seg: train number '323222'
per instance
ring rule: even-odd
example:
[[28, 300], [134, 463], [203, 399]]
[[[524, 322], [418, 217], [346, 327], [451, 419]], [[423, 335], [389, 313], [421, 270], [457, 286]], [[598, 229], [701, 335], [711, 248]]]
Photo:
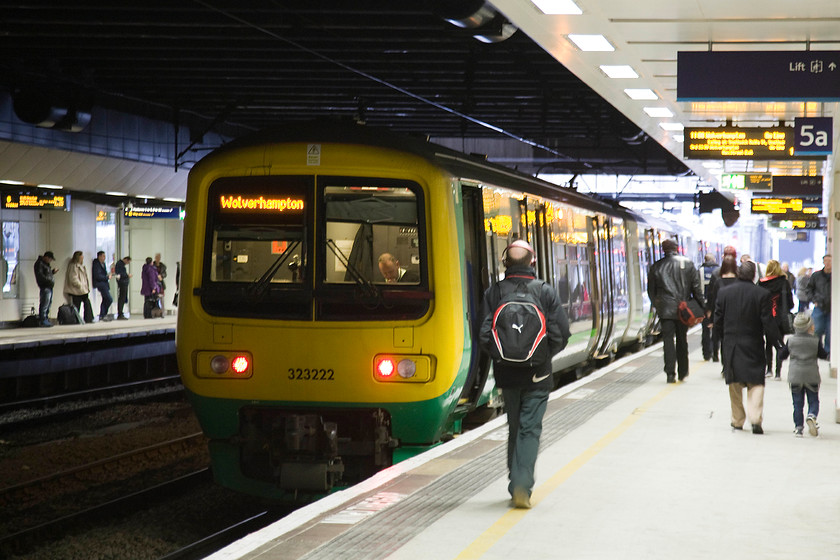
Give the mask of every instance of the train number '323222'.
[[332, 369], [288, 368], [288, 379], [293, 380], [299, 380], [330, 381], [334, 380], [334, 370]]

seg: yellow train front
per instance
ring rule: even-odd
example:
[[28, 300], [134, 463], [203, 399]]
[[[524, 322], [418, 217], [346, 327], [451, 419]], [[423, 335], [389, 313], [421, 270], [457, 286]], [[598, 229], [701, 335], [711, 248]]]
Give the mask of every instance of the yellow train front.
[[[465, 294], [462, 208], [450, 176], [421, 156], [395, 148], [342, 142], [340, 131], [289, 141], [285, 133], [263, 133], [208, 154], [189, 174], [177, 338], [178, 358], [184, 384], [209, 441], [215, 476], [225, 486], [269, 498], [286, 498], [291, 493], [324, 493], [340, 481], [356, 481], [440, 441], [451, 430], [475, 353], [469, 341], [469, 296]], [[476, 386], [471, 402], [475, 406], [484, 390], [484, 377]], [[374, 135], [369, 142], [384, 144]]]

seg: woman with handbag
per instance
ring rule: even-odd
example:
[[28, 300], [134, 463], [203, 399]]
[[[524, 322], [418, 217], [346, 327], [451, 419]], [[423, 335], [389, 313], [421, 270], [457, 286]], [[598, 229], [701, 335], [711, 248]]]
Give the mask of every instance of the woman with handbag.
[[[784, 335], [793, 334], [791, 319], [791, 311], [793, 307], [793, 299], [790, 285], [778, 261], [772, 260], [767, 262], [766, 276], [760, 279], [758, 284], [771, 293], [772, 313], [783, 339]], [[767, 367], [765, 377], [773, 377], [772, 357], [774, 347], [770, 342], [766, 342], [765, 353]], [[775, 379], [781, 381], [781, 368], [782, 362], [779, 358], [779, 348], [776, 348]]]

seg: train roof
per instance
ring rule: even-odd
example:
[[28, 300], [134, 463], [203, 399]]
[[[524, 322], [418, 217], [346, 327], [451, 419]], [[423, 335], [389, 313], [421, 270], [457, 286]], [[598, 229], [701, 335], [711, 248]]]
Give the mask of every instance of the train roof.
[[573, 189], [556, 185], [506, 167], [486, 161], [485, 156], [463, 153], [431, 142], [427, 139], [396, 133], [388, 129], [366, 126], [347, 121], [327, 121], [322, 120], [306, 123], [291, 123], [287, 126], [266, 129], [238, 138], [215, 151], [220, 152], [268, 143], [289, 143], [293, 142], [354, 144], [399, 150], [419, 156], [458, 177], [525, 192], [574, 205], [589, 210], [644, 221], [638, 214], [613, 202], [579, 193]]

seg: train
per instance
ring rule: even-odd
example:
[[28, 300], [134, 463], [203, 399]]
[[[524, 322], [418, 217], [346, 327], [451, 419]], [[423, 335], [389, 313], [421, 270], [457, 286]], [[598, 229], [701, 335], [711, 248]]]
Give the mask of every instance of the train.
[[[573, 332], [566, 349], [551, 359], [557, 385], [586, 374], [590, 365], [612, 359], [617, 353], [649, 344], [656, 333], [656, 319], [646, 292], [647, 269], [661, 254], [660, 241], [672, 237], [694, 258], [701, 244], [676, 224], [641, 216], [627, 209], [430, 142], [356, 124], [331, 122], [301, 124], [253, 133], [210, 152], [190, 170], [186, 200], [176, 351], [183, 384], [208, 441], [214, 475], [220, 485], [271, 500], [302, 500], [334, 491], [450, 439], [472, 418], [492, 417], [502, 406], [489, 359], [477, 344], [484, 291], [503, 275], [502, 252], [513, 239], [526, 239], [537, 252], [537, 275], [556, 288]], [[387, 266], [398, 271], [386, 278]]]

